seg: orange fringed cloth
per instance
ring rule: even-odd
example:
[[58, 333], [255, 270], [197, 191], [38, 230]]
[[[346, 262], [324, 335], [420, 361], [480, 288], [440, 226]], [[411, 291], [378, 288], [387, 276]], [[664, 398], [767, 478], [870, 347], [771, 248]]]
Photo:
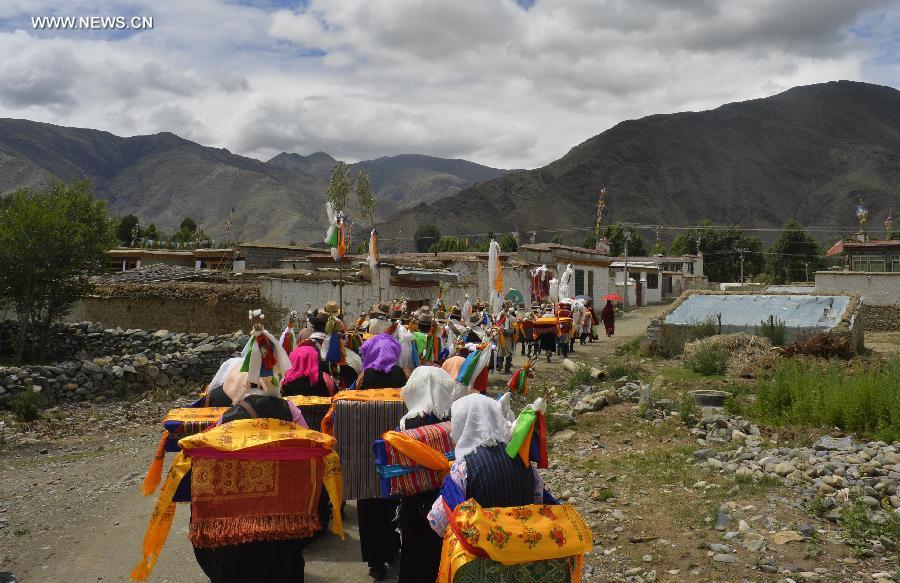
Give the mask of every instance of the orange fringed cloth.
[[[584, 555], [592, 550], [592, 531], [572, 505], [544, 505], [536, 504], [523, 506], [484, 508], [471, 498], [459, 505], [450, 515], [450, 522], [445, 534], [437, 583], [453, 583], [458, 574], [474, 570], [493, 573], [501, 580], [529, 581], [546, 579], [532, 576], [535, 572], [546, 573], [563, 569], [568, 571], [570, 583], [580, 583]], [[491, 565], [477, 564], [487, 560]]]
[[[189, 537], [193, 545], [199, 547], [214, 547], [257, 541], [294, 539], [311, 536], [319, 527], [317, 507], [323, 483], [331, 500], [342, 500], [340, 459], [333, 450], [334, 438], [285, 421], [270, 419], [248, 419], [227, 423], [208, 431], [182, 439], [178, 444], [183, 448], [174, 461], [161, 491], [142, 544], [142, 559], [131, 574], [133, 580], [147, 580], [164, 545], [175, 514], [174, 494], [185, 474], [192, 470], [192, 507]], [[332, 531], [343, 537], [339, 503], [335, 503], [332, 515]]]

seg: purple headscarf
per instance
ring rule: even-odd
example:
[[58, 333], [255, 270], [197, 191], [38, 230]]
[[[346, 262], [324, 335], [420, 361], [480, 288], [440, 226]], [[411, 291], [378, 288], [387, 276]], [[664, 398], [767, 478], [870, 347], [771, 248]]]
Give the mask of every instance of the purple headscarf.
[[364, 342], [360, 348], [360, 352], [363, 363], [363, 370], [373, 369], [387, 374], [393, 367], [397, 365], [401, 351], [401, 347], [399, 343], [392, 335], [385, 333], [376, 335]]

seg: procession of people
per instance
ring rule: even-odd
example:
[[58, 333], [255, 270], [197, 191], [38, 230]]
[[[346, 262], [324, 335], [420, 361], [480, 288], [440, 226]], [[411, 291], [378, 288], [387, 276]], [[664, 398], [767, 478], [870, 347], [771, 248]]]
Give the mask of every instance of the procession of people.
[[[179, 454], [168, 475], [144, 543], [144, 559], [131, 576], [143, 581], [157, 558], [160, 528], [153, 525], [163, 511], [174, 513], [174, 501], [191, 502], [190, 538], [200, 567], [213, 583], [237, 581], [303, 581], [304, 552], [315, 552], [313, 541], [328, 528], [342, 536], [342, 510], [347, 500], [356, 500], [361, 560], [367, 564], [372, 580], [383, 580], [395, 564], [402, 582], [501, 581], [509, 565], [555, 574], [534, 581], [578, 581], [584, 546], [539, 546], [542, 552], [509, 562], [467, 539], [454, 524], [465, 519], [469, 528], [486, 528], [482, 514], [461, 517], [459, 509], [474, 504], [491, 518], [494, 508], [521, 508], [537, 521], [526, 528], [551, 527], [540, 507], [559, 504], [544, 490], [537, 466], [546, 461], [546, 432], [541, 398], [516, 417], [511, 411], [509, 394], [499, 399], [488, 393], [490, 373], [509, 375], [508, 390], [524, 393], [539, 354], [566, 356], [579, 344], [596, 341], [600, 318], [608, 328], [605, 312], [598, 320], [590, 298], [561, 298], [544, 295], [527, 306], [514, 295], [492, 311], [490, 303], [466, 298], [462, 305], [426, 304], [411, 308], [407, 302], [381, 302], [349, 323], [335, 301], [317, 309], [307, 304], [304, 329], [292, 311], [278, 340], [265, 327], [265, 313], [250, 311], [250, 338], [240, 354], [225, 361], [201, 397], [188, 408], [170, 411], [167, 421], [185, 418], [181, 425], [199, 432], [174, 441], [166, 433], [143, 490], [148, 495], [161, 480], [161, 456], [168, 450]], [[230, 426], [272, 428], [264, 443], [249, 452], [232, 440]], [[277, 491], [280, 477], [295, 470], [301, 459], [308, 470], [303, 488], [291, 493]], [[199, 513], [211, 507], [219, 514], [194, 531]], [[584, 527], [573, 508], [563, 512], [575, 530]], [[243, 504], [245, 496], [249, 505], [236, 514], [223, 508]], [[520, 368], [513, 365], [517, 352], [527, 358]], [[203, 472], [207, 457], [221, 464]], [[199, 435], [207, 439], [199, 449], [192, 448]], [[275, 486], [275, 494], [266, 498], [261, 491]], [[280, 517], [291, 508], [290, 521]], [[227, 473], [223, 460], [232, 460]]]

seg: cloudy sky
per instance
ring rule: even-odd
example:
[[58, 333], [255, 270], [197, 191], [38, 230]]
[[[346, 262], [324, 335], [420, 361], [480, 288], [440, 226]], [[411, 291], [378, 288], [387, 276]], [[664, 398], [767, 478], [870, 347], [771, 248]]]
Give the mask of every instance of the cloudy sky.
[[[128, 3], [111, 0], [2, 0], [0, 16], [0, 115], [107, 130], [122, 136], [170, 131], [189, 139], [265, 160], [283, 150], [307, 154], [320, 150], [349, 161], [409, 152], [463, 158], [498, 167], [532, 168], [557, 159], [571, 147], [625, 119], [657, 113], [705, 109], [729, 102], [770, 95], [796, 85], [850, 78], [900, 87], [900, 0], [310, 0], [296, 3], [273, 0], [134, 0]], [[152, 31], [34, 30], [31, 16], [152, 16]]]

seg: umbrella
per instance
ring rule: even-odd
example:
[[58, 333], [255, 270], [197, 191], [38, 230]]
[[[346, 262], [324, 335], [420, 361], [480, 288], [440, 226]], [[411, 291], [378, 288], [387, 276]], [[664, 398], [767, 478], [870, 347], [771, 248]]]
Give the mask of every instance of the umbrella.
[[623, 301], [623, 297], [617, 294], [608, 294], [601, 298], [605, 301]]
[[581, 301], [585, 303], [592, 301], [592, 299], [590, 296], [582, 295], [577, 295], [575, 299]]
[[511, 301], [516, 304], [523, 304], [525, 300], [523, 294], [518, 290], [514, 288], [510, 288], [508, 292], [505, 297], [506, 300]]

